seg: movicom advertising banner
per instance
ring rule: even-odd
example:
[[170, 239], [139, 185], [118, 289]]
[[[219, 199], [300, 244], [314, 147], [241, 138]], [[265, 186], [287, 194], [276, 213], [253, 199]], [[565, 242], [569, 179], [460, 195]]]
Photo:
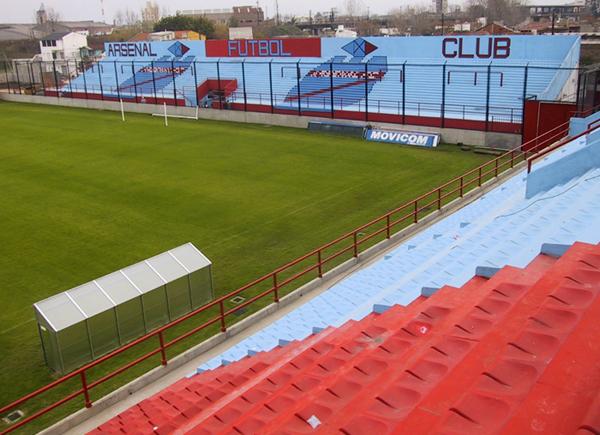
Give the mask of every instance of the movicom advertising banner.
[[427, 147], [435, 147], [439, 144], [440, 134], [407, 131], [379, 128], [371, 128], [373, 127], [365, 129], [365, 139], [371, 141], [393, 143], [403, 145], [409, 145]]

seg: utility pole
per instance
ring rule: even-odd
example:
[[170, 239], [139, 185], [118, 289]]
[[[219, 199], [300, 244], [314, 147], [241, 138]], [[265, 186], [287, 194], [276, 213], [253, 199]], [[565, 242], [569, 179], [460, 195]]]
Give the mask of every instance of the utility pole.
[[276, 24], [279, 25], [280, 23], [279, 9], [278, 4], [278, 0], [275, 0], [276, 14]]

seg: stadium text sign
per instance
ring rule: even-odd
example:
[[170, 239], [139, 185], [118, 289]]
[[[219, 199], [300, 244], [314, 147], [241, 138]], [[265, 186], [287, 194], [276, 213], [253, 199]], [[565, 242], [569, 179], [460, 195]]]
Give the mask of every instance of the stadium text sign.
[[138, 43], [108, 43], [108, 56], [113, 57], [154, 57], [158, 55], [153, 51], [151, 43], [147, 42], [140, 42]]
[[496, 59], [504, 59], [510, 57], [511, 39], [507, 37], [479, 37], [475, 38], [449, 37], [442, 40], [442, 54], [444, 58], [450, 58], [473, 59], [471, 58], [487, 59], [491, 58]]
[[209, 40], [205, 41], [206, 57], [321, 57], [321, 40], [318, 38], [291, 38], [289, 39], [261, 39], [239, 40]]
[[365, 138], [370, 141], [385, 142], [406, 145], [413, 145], [427, 147], [435, 147], [438, 145], [440, 137], [438, 134], [402, 131], [377, 128], [368, 128], [365, 134]]

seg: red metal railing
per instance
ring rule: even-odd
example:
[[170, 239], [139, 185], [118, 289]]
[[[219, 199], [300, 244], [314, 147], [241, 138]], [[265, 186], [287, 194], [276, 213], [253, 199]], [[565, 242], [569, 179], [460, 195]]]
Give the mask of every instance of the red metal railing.
[[561, 147], [569, 143], [574, 140], [586, 135], [600, 127], [600, 119], [595, 121], [594, 121], [588, 125], [586, 130], [572, 137], [568, 137], [552, 145], [542, 149], [542, 150], [527, 159], [527, 172], [530, 173], [532, 168], [533, 162]]
[[[323, 277], [327, 267], [331, 269], [337, 265], [333, 260], [340, 259], [345, 253], [357, 258], [361, 252], [376, 243], [377, 235], [389, 240], [394, 233], [418, 221], [468, 192], [481, 186], [487, 181], [497, 176], [541, 150], [551, 140], [558, 140], [568, 133], [568, 122], [522, 145], [523, 149], [533, 146], [529, 151], [511, 150], [413, 200], [408, 202], [263, 276], [226, 295], [220, 297], [188, 314], [163, 326], [40, 388], [1, 408], [0, 415], [21, 406], [76, 377], [80, 377], [81, 387], [3, 430], [1, 434], [11, 432], [48, 413], [77, 397], [82, 396], [85, 407], [91, 407], [90, 391], [118, 375], [160, 353], [160, 363], [165, 366], [168, 362], [167, 349], [214, 324], [218, 324], [222, 332], [226, 331], [228, 326], [227, 319], [237, 311], [267, 297], [272, 298], [273, 303], [279, 302], [281, 288], [308, 276], [311, 272], [315, 272], [314, 278]], [[90, 370], [152, 339], [156, 340], [157, 347], [149, 352], [90, 382], [88, 376]], [[209, 319], [169, 341], [165, 341], [165, 333], [180, 324], [218, 307], [218, 315]], [[243, 292], [254, 289], [260, 284], [269, 285], [267, 289], [259, 292], [240, 304], [227, 310], [225, 306], [227, 300]], [[298, 271], [294, 269], [306, 262], [310, 263]], [[287, 271], [292, 276], [282, 277]]]

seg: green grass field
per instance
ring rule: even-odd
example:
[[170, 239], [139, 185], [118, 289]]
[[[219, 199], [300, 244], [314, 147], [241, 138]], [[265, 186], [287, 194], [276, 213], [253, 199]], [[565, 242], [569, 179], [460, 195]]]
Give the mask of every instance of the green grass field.
[[[152, 116], [128, 114], [124, 124], [117, 113], [0, 102], [0, 213], [1, 217], [0, 274], [0, 403], [5, 404], [53, 379], [44, 364], [32, 308], [34, 302], [191, 240], [212, 260], [217, 295], [224, 294], [245, 283], [485, 161], [485, 157], [445, 144], [434, 150], [366, 142], [356, 138], [311, 133], [296, 129], [206, 121], [170, 120], [168, 128]], [[82, 402], [78, 400], [70, 408], [79, 408]]]

